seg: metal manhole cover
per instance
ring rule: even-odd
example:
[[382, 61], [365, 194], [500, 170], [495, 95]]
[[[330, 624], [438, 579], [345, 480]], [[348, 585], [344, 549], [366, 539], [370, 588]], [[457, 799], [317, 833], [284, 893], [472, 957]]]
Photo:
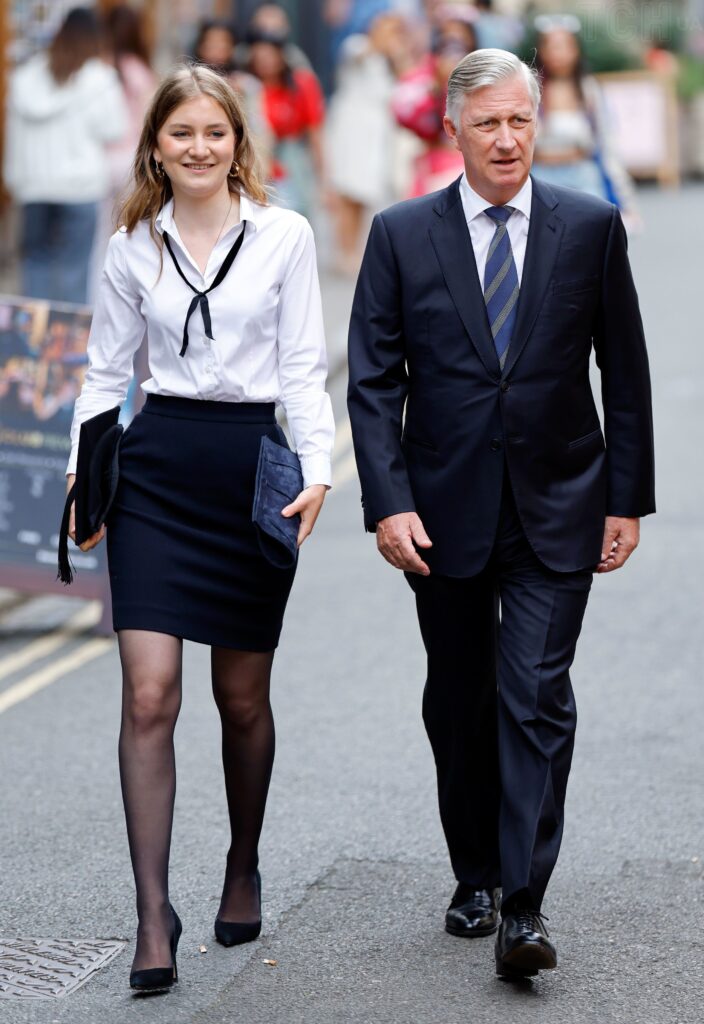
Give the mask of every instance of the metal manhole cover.
[[110, 962], [125, 946], [125, 941], [91, 940], [80, 941], [31, 939], [0, 940], [0, 998], [57, 998], [70, 994], [87, 981], [89, 977]]

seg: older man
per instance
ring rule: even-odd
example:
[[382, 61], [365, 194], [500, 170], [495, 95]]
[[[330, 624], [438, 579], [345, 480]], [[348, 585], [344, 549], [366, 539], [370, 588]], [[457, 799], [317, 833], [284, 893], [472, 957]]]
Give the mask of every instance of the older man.
[[[481, 49], [464, 58], [450, 77], [445, 130], [464, 157], [465, 174], [441, 192], [388, 209], [374, 219], [357, 288], [351, 320], [349, 402], [367, 529], [376, 532], [379, 551], [405, 574], [414, 592], [428, 664], [422, 712], [436, 761], [441, 819], [458, 885], [445, 918], [448, 932], [470, 937], [496, 932], [501, 887], [501, 924], [496, 943], [497, 973], [523, 976], [556, 966], [556, 953], [539, 913], [562, 837], [564, 803], [577, 717], [569, 673], [594, 573], [606, 573], [621, 567], [639, 542], [639, 518], [654, 511], [652, 418], [647, 353], [619, 210], [597, 199], [530, 178], [540, 86], [532, 70], [506, 51]], [[601, 373], [604, 434], [588, 380], [592, 347]]]

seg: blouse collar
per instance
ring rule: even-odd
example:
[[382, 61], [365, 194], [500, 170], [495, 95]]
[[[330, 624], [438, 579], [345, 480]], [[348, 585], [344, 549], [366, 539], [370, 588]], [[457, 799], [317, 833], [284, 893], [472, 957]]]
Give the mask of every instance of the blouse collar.
[[[249, 230], [257, 230], [263, 211], [267, 208], [253, 200], [245, 194], [240, 193], [240, 221], [230, 229], [224, 237], [228, 236], [234, 229], [239, 228], [242, 222], [246, 221], [252, 226]], [[172, 196], [164, 205], [158, 214], [155, 223], [156, 230], [162, 235], [165, 231], [173, 235], [175, 227], [174, 214], [174, 201]]]

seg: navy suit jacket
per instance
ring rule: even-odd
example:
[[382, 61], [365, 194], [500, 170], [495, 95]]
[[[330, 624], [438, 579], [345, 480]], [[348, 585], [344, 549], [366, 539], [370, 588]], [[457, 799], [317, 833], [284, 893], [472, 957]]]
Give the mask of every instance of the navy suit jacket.
[[[534, 179], [530, 224], [515, 327], [503, 371], [499, 368], [457, 180], [443, 191], [394, 206], [374, 218], [354, 298], [349, 337], [349, 406], [367, 530], [387, 515], [416, 510], [434, 544], [423, 556], [433, 572], [456, 577], [474, 576], [486, 565], [495, 537], [506, 461], [521, 521], [532, 548], [546, 566], [559, 572], [594, 567], [600, 559], [605, 516], [642, 517], [654, 511], [653, 440], [649, 368], [638, 301], [629, 265], [625, 232], [616, 207], [571, 189], [552, 187]], [[603, 434], [589, 382], [589, 359], [593, 347], [601, 374], [604, 430]]]

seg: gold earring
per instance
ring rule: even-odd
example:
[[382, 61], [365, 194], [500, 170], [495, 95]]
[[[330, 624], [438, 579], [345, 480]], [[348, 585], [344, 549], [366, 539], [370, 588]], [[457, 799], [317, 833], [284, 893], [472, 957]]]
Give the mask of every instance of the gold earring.
[[155, 175], [157, 179], [162, 180], [164, 176], [163, 164], [160, 164], [158, 161], [154, 160], [154, 165]]
[[229, 177], [235, 178], [239, 176], [240, 170], [240, 166], [234, 159], [231, 168], [228, 174]]

